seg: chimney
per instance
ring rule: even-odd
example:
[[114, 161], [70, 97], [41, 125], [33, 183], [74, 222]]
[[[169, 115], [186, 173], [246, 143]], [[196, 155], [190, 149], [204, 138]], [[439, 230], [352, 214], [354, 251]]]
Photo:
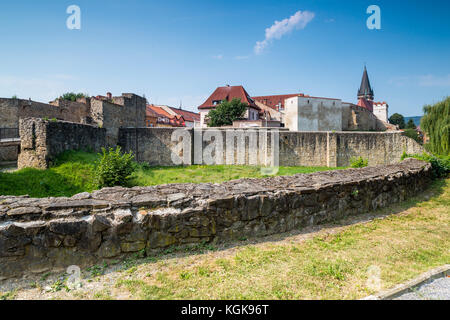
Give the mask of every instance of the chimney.
[[110, 101], [112, 98], [112, 93], [111, 92], [107, 92], [107, 97]]

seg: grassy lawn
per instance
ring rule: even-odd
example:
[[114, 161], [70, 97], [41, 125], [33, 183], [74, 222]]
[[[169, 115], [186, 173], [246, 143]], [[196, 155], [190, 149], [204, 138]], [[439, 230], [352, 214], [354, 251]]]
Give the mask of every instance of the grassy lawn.
[[[381, 269], [381, 288], [386, 289], [410, 279], [434, 267], [450, 263], [450, 179], [436, 181], [428, 192], [434, 195], [429, 201], [420, 201], [424, 198], [416, 198], [402, 204], [378, 212], [378, 214], [399, 213], [385, 218], [343, 228], [335, 233], [320, 232], [311, 239], [300, 241], [295, 237], [264, 243], [243, 245], [242, 247], [193, 256], [161, 260], [154, 263], [147, 263], [120, 276], [115, 285], [115, 290], [130, 292], [131, 298], [146, 299], [357, 299], [375, 293], [366, 286], [368, 268], [375, 265]], [[114, 297], [114, 289], [110, 294]]]
[[83, 271], [84, 284], [82, 289], [68, 291], [64, 290], [44, 291], [45, 286], [54, 286], [56, 279], [50, 277], [45, 281], [39, 280], [30, 285], [11, 291], [0, 290], [7, 299], [21, 298], [32, 299], [359, 299], [376, 292], [366, 286], [369, 266], [377, 266], [381, 271], [381, 289], [391, 288], [435, 267], [450, 263], [450, 179], [435, 181], [431, 187], [422, 194], [406, 202], [331, 225], [259, 239], [248, 239], [240, 242], [220, 245], [209, 244], [171, 249], [160, 255], [141, 259], [137, 257], [110, 266], [102, 265]]
[[[46, 197], [71, 196], [83, 192], [91, 192], [97, 188], [93, 182], [93, 175], [95, 162], [98, 158], [97, 154], [70, 151], [63, 154], [56, 160], [54, 165], [49, 170], [25, 169], [10, 173], [0, 173], [0, 195], [28, 195], [32, 197]], [[252, 166], [228, 166], [224, 165], [216, 166], [165, 167], [153, 167], [149, 168], [139, 165], [131, 180], [130, 186], [147, 186], [174, 183], [215, 183], [242, 178], [258, 178], [263, 177], [260, 171], [260, 167]], [[308, 173], [343, 168], [313, 167], [280, 167], [278, 175], [293, 175], [299, 173]]]

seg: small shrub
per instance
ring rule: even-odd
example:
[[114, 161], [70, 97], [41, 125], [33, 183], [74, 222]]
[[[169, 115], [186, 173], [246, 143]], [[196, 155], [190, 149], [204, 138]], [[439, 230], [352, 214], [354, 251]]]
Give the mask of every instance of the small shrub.
[[444, 178], [448, 176], [450, 172], [450, 156], [437, 156], [425, 153], [421, 154], [415, 154], [411, 155], [404, 152], [401, 158], [401, 160], [408, 158], [413, 158], [431, 163], [433, 176], [435, 178]]
[[417, 142], [421, 144], [423, 144], [423, 137], [420, 136], [418, 132], [414, 129], [409, 128], [404, 130], [404, 135], [410, 138], [411, 138]]
[[122, 153], [120, 146], [115, 149], [111, 148], [108, 150], [102, 148], [102, 154], [100, 154], [100, 159], [97, 164], [95, 170], [95, 182], [99, 188], [105, 187], [122, 186], [126, 186], [130, 178], [136, 167], [133, 161], [134, 157], [132, 153]]
[[351, 167], [354, 168], [360, 168], [367, 167], [368, 165], [368, 160], [363, 158], [361, 156], [357, 158], [352, 158], [350, 159]]

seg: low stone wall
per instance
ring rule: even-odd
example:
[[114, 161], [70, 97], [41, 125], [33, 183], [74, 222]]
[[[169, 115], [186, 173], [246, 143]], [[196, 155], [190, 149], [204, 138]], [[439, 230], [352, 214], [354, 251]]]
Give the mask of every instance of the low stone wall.
[[231, 181], [220, 184], [179, 184], [130, 188], [109, 188], [91, 193], [83, 193], [70, 198], [30, 199], [26, 197], [0, 197], [0, 280], [29, 273], [65, 270], [69, 265], [87, 266], [114, 258], [121, 258], [133, 252], [144, 251], [150, 255], [169, 246], [228, 240], [281, 233], [307, 226], [335, 220], [351, 215], [360, 214], [404, 200], [424, 190], [431, 179], [430, 164], [413, 159], [409, 159], [395, 165], [303, 174], [262, 179], [246, 179]]
[[98, 152], [102, 147], [106, 145], [106, 133], [104, 129], [93, 126], [67, 122], [55, 121], [48, 121], [36, 118], [26, 118], [19, 121], [19, 129], [21, 141], [21, 150], [18, 160], [18, 168], [21, 169], [27, 167], [46, 169], [54, 158], [61, 153], [67, 150], [86, 150]]

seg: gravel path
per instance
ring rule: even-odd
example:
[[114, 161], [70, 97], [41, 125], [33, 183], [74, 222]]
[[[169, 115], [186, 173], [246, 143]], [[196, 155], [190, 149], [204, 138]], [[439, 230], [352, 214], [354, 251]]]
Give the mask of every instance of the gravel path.
[[450, 277], [445, 277], [436, 279], [429, 283], [423, 285], [418, 288], [414, 289], [412, 292], [406, 293], [394, 299], [395, 300], [450, 300]]

